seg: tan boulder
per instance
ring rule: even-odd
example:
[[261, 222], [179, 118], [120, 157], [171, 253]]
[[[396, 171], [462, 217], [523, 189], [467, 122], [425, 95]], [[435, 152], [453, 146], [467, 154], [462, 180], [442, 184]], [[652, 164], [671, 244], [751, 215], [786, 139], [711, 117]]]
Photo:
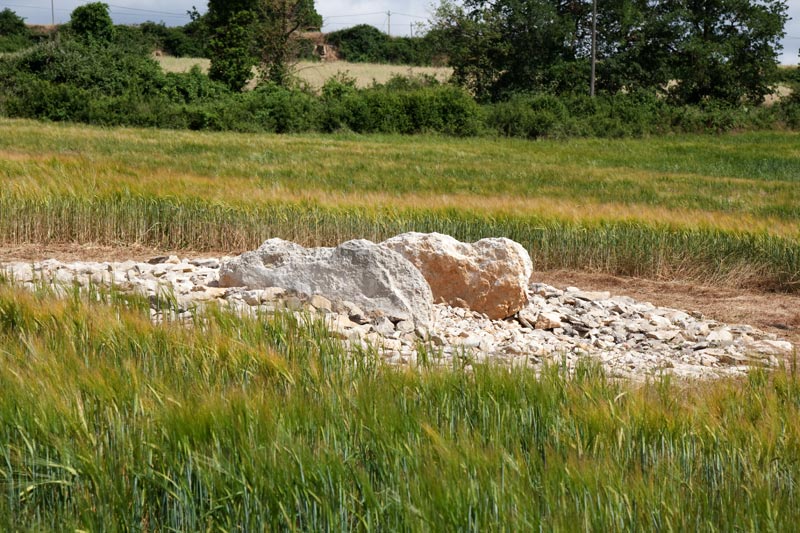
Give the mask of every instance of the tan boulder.
[[395, 236], [381, 244], [401, 254], [419, 269], [431, 288], [435, 301], [466, 308], [482, 313], [493, 319], [506, 318], [524, 308], [527, 303], [527, 288], [532, 272], [532, 264], [529, 254], [520, 244], [505, 238], [487, 238], [471, 244], [461, 242], [449, 236], [437, 233], [427, 234], [412, 232]]

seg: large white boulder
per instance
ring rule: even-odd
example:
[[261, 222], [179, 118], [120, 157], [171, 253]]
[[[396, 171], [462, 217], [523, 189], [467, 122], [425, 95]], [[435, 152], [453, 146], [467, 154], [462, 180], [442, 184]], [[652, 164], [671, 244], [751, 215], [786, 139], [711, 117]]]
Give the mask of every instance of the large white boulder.
[[221, 287], [246, 287], [251, 289], [277, 287], [309, 295], [321, 295], [331, 300], [353, 302], [372, 317], [384, 316], [395, 321], [408, 320], [420, 325], [428, 325], [431, 319], [433, 299], [430, 288], [419, 270], [399, 254], [389, 249], [366, 240], [354, 240], [343, 243], [335, 248], [308, 248], [280, 239], [271, 239], [264, 242], [257, 250], [245, 253], [221, 265], [219, 283]]
[[524, 308], [528, 301], [527, 289], [533, 269], [529, 254], [521, 245], [507, 238], [486, 238], [471, 244], [461, 242], [449, 236], [437, 233], [422, 233], [412, 232], [399, 235], [380, 244], [401, 254], [420, 270], [431, 288], [435, 301], [441, 301], [453, 306], [464, 307], [484, 314], [493, 319], [506, 318]]

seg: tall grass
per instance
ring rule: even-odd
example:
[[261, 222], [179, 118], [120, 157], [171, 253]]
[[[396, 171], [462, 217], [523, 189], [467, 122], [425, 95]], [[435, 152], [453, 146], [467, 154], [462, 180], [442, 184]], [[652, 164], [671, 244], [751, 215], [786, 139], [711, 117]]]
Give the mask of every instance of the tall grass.
[[575, 224], [533, 216], [489, 216], [449, 209], [410, 209], [332, 208], [312, 204], [274, 203], [244, 208], [197, 200], [131, 195], [114, 195], [106, 197], [49, 196], [40, 198], [0, 195], [0, 240], [13, 244], [32, 243], [92, 242], [102, 244], [134, 243], [166, 249], [221, 250], [230, 251], [252, 249], [268, 238], [279, 237], [309, 246], [330, 246], [355, 237], [379, 241], [406, 231], [441, 232], [469, 242], [485, 237], [504, 236], [517, 241], [530, 251], [536, 269], [572, 268], [646, 277], [690, 279], [713, 283], [758, 285], [767, 288], [791, 291], [800, 289], [800, 246], [796, 241], [763, 233], [744, 234], [708, 229], [689, 230], [660, 225], [623, 222], [603, 222], [592, 224]]
[[800, 279], [800, 187], [800, 160], [795, 156], [798, 134], [769, 132], [720, 137], [685, 136], [643, 140], [544, 142], [386, 136], [271, 136], [93, 128], [0, 120], [0, 243], [95, 242], [115, 245], [137, 243], [173, 249], [237, 251], [256, 246], [267, 237], [281, 237], [311, 245], [331, 245], [356, 236], [378, 241], [404, 231], [440, 231], [464, 240], [503, 236], [522, 242], [531, 252], [537, 269], [573, 268], [631, 275], [797, 290]]
[[57, 302], [0, 285], [0, 528], [7, 530], [369, 530], [682, 530], [715, 529], [791, 530], [799, 519], [800, 433], [800, 379], [794, 371], [770, 375], [755, 371], [747, 381], [675, 386], [666, 379], [639, 387], [610, 381], [588, 363], [570, 380], [554, 367], [541, 374], [488, 367], [396, 370], [376, 364], [375, 353], [348, 354], [317, 324], [298, 323], [290, 314], [244, 320], [210, 310], [193, 330], [173, 323], [151, 325], [145, 301], [115, 297], [115, 303], [86, 303], [76, 298]]
[[755, 227], [800, 238], [796, 222], [800, 216], [800, 159], [795, 155], [800, 133], [766, 132], [724, 136], [680, 136], [630, 140], [582, 140], [527, 142], [501, 139], [458, 139], [428, 136], [286, 135], [220, 134], [133, 129], [108, 129], [0, 119], [0, 171], [6, 191], [90, 194], [127, 191], [149, 195], [195, 196], [230, 203], [253, 204], [292, 196], [314, 198], [348, 196], [351, 203], [366, 195], [391, 205], [484, 207], [483, 211], [529, 211], [581, 220], [596, 218], [651, 220], [655, 219], [747, 231]]

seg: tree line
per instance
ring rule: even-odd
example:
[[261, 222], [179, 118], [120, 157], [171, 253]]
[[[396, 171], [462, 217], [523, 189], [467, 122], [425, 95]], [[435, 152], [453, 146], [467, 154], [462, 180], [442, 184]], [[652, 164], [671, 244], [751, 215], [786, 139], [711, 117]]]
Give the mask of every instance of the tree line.
[[[683, 75], [684, 47], [696, 52], [690, 32], [669, 46], [661, 59], [657, 52], [666, 40], [635, 38], [627, 45], [603, 45], [604, 30], [598, 29], [597, 97], [588, 97], [588, 39], [581, 31], [569, 32], [563, 28], [581, 28], [585, 18], [561, 19], [554, 16], [541, 19], [563, 31], [529, 44], [527, 54], [511, 54], [514, 36], [501, 33], [512, 26], [519, 33], [525, 24], [500, 24], [494, 19], [513, 16], [512, 8], [495, 12], [503, 0], [469, 11], [466, 6], [442, 3], [420, 48], [430, 54], [446, 54], [454, 70], [454, 83], [442, 84], [431, 78], [396, 78], [387, 83], [361, 87], [343, 75], [330, 80], [319, 90], [294, 82], [290, 64], [298, 57], [301, 31], [322, 23], [310, 0], [301, 5], [288, 0], [275, 11], [243, 11], [229, 1], [201, 16], [195, 10], [192, 22], [178, 30], [151, 23], [136, 26], [114, 26], [105, 3], [88, 3], [77, 8], [55, 38], [45, 38], [14, 53], [0, 56], [0, 115], [97, 124], [260, 132], [440, 133], [450, 135], [498, 135], [529, 138], [583, 136], [612, 137], [784, 127], [800, 129], [800, 79], [798, 70], [777, 70], [772, 45], [753, 41], [737, 56], [735, 43], [724, 49], [740, 60], [742, 56], [761, 58], [762, 64], [751, 77], [746, 64], [738, 62], [735, 73], [721, 50]], [[203, 49], [212, 59], [211, 72], [165, 73], [152, 57], [153, 43], [168, 41], [189, 51]], [[353, 57], [374, 58], [374, 53], [398, 53], [404, 48], [383, 38], [378, 30], [356, 27], [339, 33], [340, 50]], [[771, 106], [752, 106], [764, 96], [776, 71], [783, 83], [794, 86], [794, 94]], [[11, 29], [24, 37], [29, 28], [0, 11], [0, 33]], [[242, 90], [242, 85], [257, 72], [261, 78], [252, 90]], [[762, 2], [757, 13], [782, 17], [780, 8], [772, 15]], [[243, 4], [265, 6], [267, 0], [240, 0]], [[714, 25], [709, 22], [705, 40], [712, 42]], [[640, 12], [630, 12], [627, 20], [643, 20]], [[486, 47], [475, 47], [474, 39], [491, 41]], [[718, 81], [714, 85], [700, 83], [707, 78]], [[709, 86], [716, 92], [708, 93], [697, 88]], [[492, 22], [495, 32], [481, 26]], [[649, 53], [630, 51], [643, 46]], [[656, 71], [646, 71], [644, 61]]]
[[[453, 82], [469, 90], [480, 102], [503, 101], [518, 93], [569, 94], [589, 91], [593, 39], [596, 47], [596, 91], [607, 95], [646, 89], [667, 96], [671, 102], [696, 104], [711, 99], [735, 104], [760, 104], [782, 75], [776, 63], [787, 15], [786, 0], [593, 0], [573, 0], [442, 0], [420, 37], [391, 37], [365, 24], [327, 34], [326, 41], [337, 48], [342, 60], [422, 65], [447, 64], [454, 69]], [[250, 80], [257, 65], [263, 80], [283, 85], [291, 83], [291, 64], [299, 58], [311, 58], [313, 45], [301, 37], [304, 31], [319, 31], [323, 21], [312, 0], [209, 0], [205, 15], [193, 8], [189, 25], [173, 28], [150, 22], [134, 26], [117, 26], [118, 42], [141, 47], [157, 47], [175, 56], [201, 56], [211, 58], [210, 77], [238, 91]], [[34, 35], [10, 9], [0, 12], [0, 52], [36, 43]], [[103, 3], [94, 3], [77, 8], [79, 17], [108, 15]]]
[[431, 28], [445, 48], [457, 82], [468, 88], [481, 100], [502, 100], [517, 92], [543, 91], [557, 93], [587, 91], [589, 87], [593, 19], [596, 24], [597, 85], [599, 91], [611, 94], [640, 89], [655, 90], [668, 96], [676, 103], [699, 103], [710, 98], [731, 103], [760, 103], [778, 77], [777, 58], [787, 16], [787, 6], [785, 0], [596, 0], [596, 17], [592, 0], [464, 0], [462, 4], [443, 0], [436, 11]]

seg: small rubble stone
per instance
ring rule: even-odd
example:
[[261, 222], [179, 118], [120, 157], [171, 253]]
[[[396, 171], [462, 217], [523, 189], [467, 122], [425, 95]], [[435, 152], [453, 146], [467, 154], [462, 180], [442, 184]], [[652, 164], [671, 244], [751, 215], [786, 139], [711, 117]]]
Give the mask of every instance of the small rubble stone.
[[[487, 362], [503, 365], [539, 368], [547, 362], [574, 369], [582, 357], [594, 358], [613, 376], [635, 379], [666, 373], [689, 379], [709, 379], [725, 376], [741, 376], [754, 366], [776, 367], [784, 359], [796, 353], [793, 344], [747, 325], [721, 324], [693, 312], [658, 307], [626, 297], [585, 291], [572, 287], [562, 290], [538, 282], [528, 285], [528, 304], [508, 319], [492, 319], [479, 312], [441, 303], [432, 305], [430, 322], [424, 325], [383, 315], [367, 314], [354, 303], [316, 294], [308, 296], [277, 287], [258, 289], [218, 287], [221, 259], [175, 260], [176, 256], [166, 256], [145, 262], [97, 263], [62, 263], [54, 260], [0, 265], [0, 274], [20, 286], [32, 290], [42, 284], [49, 285], [56, 296], [66, 296], [93, 286], [114, 285], [115, 290], [140, 294], [151, 299], [150, 317], [155, 324], [176, 319], [190, 326], [198, 309], [214, 303], [244, 317], [284, 310], [292, 311], [299, 320], [324, 320], [332, 334], [346, 345], [377, 350], [389, 364], [416, 364], [419, 346], [424, 346], [426, 360], [449, 366], [455, 356], [472, 365]], [[177, 301], [178, 309], [165, 308], [165, 304]]]
[[316, 310], [324, 311], [329, 313], [332, 312], [332, 303], [329, 299], [324, 297], [320, 295], [313, 295], [309, 300], [309, 304], [313, 306]]
[[395, 326], [396, 331], [402, 333], [406, 333], [414, 331], [415, 327], [412, 321], [399, 321]]
[[552, 312], [541, 312], [538, 316], [535, 325], [536, 329], [549, 330], [557, 329], [562, 327], [561, 317], [558, 313]]
[[728, 328], [724, 328], [710, 332], [705, 339], [708, 343], [716, 345], [728, 345], [734, 343], [734, 338], [732, 333]]

